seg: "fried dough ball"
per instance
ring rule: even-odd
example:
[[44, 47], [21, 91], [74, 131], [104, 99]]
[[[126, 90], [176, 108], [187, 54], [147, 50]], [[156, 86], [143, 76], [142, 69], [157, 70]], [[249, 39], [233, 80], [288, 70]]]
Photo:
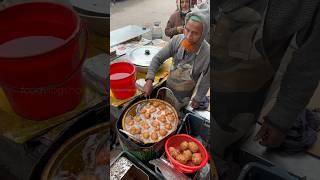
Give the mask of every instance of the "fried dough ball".
[[149, 139], [150, 135], [149, 132], [144, 132], [142, 135], [144, 139]]
[[171, 121], [169, 122], [174, 122], [175, 121], [175, 117], [171, 114], [171, 115], [166, 116], [167, 120]]
[[165, 127], [165, 129], [170, 130], [172, 129], [172, 125], [170, 124], [166, 124]]
[[188, 149], [186, 150], [184, 150], [182, 154], [184, 155], [187, 160], [187, 161], [192, 159], [192, 152]]
[[166, 123], [166, 117], [162, 115], [163, 116], [159, 116], [158, 119], [160, 121], [163, 123]]
[[141, 133], [141, 129], [140, 128], [136, 128], [136, 134], [140, 134]]
[[163, 110], [167, 107], [163, 104], [161, 104], [159, 107], [160, 110]]
[[200, 165], [202, 161], [202, 158], [201, 153], [194, 153], [192, 156], [192, 163], [195, 165]]
[[142, 119], [138, 116], [135, 116], [134, 119], [136, 122], [140, 122], [141, 120]]
[[150, 109], [151, 106], [149, 102], [146, 106], [145, 104], [145, 108], [147, 109]]
[[129, 126], [132, 126], [134, 123], [134, 121], [130, 118], [131, 119], [127, 118], [126, 120], [126, 124]]
[[180, 143], [180, 149], [183, 151], [188, 149], [188, 142], [186, 141], [182, 141], [184, 142]]
[[169, 147], [169, 153], [175, 160], [176, 158], [180, 153], [177, 149], [173, 147]]
[[135, 135], [136, 134], [140, 134], [141, 132], [140, 128], [132, 127], [131, 127], [130, 131], [129, 129], [130, 134]]
[[160, 129], [160, 126], [156, 126], [153, 128], [157, 131], [161, 130]]
[[156, 108], [155, 107], [151, 105], [150, 108], [149, 112], [152, 113], [156, 111]]
[[161, 104], [157, 101], [154, 101], [152, 104], [153, 106], [157, 107]]
[[164, 129], [160, 129], [159, 133], [162, 137], [163, 136], [167, 135], [168, 132]]
[[144, 109], [143, 107], [140, 111], [141, 114], [144, 114], [146, 111], [145, 107]]
[[176, 160], [182, 164], [186, 164], [187, 162], [187, 160], [183, 154], [179, 154], [178, 156], [177, 154]]
[[151, 139], [155, 141], [156, 140], [158, 139], [158, 135], [157, 132], [153, 132], [152, 134], [151, 132]]
[[145, 122], [142, 124], [140, 124], [143, 129], [149, 129], [150, 126]]
[[200, 150], [199, 149], [198, 145], [194, 142], [189, 142], [188, 146], [190, 150], [194, 153], [196, 153]]
[[153, 121], [151, 124], [153, 127], [160, 126], [160, 125], [159, 121]]
[[168, 115], [172, 113], [172, 111], [171, 110], [167, 108], [165, 111], [165, 115]]
[[133, 120], [132, 116], [128, 116], [127, 115], [126, 120]]
[[145, 112], [147, 113], [144, 113], [144, 117], [147, 119], [150, 119], [151, 115], [149, 112]]

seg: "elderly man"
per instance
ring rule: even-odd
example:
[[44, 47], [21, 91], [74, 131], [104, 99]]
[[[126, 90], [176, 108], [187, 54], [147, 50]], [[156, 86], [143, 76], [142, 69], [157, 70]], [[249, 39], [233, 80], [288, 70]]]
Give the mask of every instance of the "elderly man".
[[185, 18], [186, 14], [190, 12], [190, 9], [191, 5], [190, 0], [177, 0], [177, 9], [170, 17], [167, 23], [167, 25], [165, 29], [165, 35], [171, 38], [175, 35], [183, 33], [184, 29], [183, 27], [185, 22]]
[[196, 84], [198, 83], [197, 90], [192, 100], [191, 106], [194, 108], [198, 108], [200, 102], [205, 96], [209, 88], [210, 82], [210, 45], [204, 39], [209, 30], [209, 18], [205, 13], [198, 11], [188, 13], [186, 17], [186, 24], [184, 28], [184, 34], [180, 34], [173, 37], [166, 47], [159, 51], [159, 53], [155, 55], [148, 70], [146, 78], [146, 83], [144, 87], [144, 91], [146, 95], [150, 95], [152, 90], [152, 83], [159, 68], [162, 63], [169, 58], [173, 56], [173, 61], [166, 84], [168, 88], [172, 90], [175, 97], [174, 105], [177, 110], [179, 110], [188, 104], [194, 91]]

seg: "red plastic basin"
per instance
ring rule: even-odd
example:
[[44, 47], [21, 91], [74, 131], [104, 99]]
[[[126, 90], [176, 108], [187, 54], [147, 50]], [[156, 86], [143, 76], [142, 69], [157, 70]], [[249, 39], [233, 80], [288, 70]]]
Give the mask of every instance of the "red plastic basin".
[[[166, 141], [165, 146], [165, 151], [167, 156], [169, 160], [175, 168], [179, 171], [183, 173], [193, 173], [205, 166], [208, 160], [208, 154], [204, 146], [197, 140], [189, 135], [185, 134], [178, 134], [171, 137]], [[169, 147], [175, 147], [173, 148], [179, 149], [180, 143], [184, 141], [190, 142], [194, 142], [198, 145], [199, 149], [199, 153], [201, 153], [202, 159], [202, 160], [201, 164], [197, 166], [193, 166], [186, 164], [187, 165], [182, 164], [176, 160], [170, 155], [169, 151]]]

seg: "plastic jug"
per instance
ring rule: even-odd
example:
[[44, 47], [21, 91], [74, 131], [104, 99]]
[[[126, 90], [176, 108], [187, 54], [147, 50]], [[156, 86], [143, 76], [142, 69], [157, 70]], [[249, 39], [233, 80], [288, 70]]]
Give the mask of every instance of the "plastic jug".
[[155, 39], [162, 39], [162, 31], [161, 22], [159, 21], [156, 22], [155, 21], [153, 26], [152, 33], [152, 37], [153, 41]]

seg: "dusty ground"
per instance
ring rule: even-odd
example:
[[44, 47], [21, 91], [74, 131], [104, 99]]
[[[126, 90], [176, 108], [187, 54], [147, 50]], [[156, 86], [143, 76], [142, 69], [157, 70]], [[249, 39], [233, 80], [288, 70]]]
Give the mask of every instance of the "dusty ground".
[[161, 24], [163, 31], [165, 27], [170, 16], [174, 11], [176, 9], [175, 0], [118, 0], [113, 4], [111, 6], [111, 12], [110, 29], [111, 31], [131, 24], [140, 25], [145, 26], [143, 25], [152, 26], [153, 22], [157, 21], [161, 21]]

